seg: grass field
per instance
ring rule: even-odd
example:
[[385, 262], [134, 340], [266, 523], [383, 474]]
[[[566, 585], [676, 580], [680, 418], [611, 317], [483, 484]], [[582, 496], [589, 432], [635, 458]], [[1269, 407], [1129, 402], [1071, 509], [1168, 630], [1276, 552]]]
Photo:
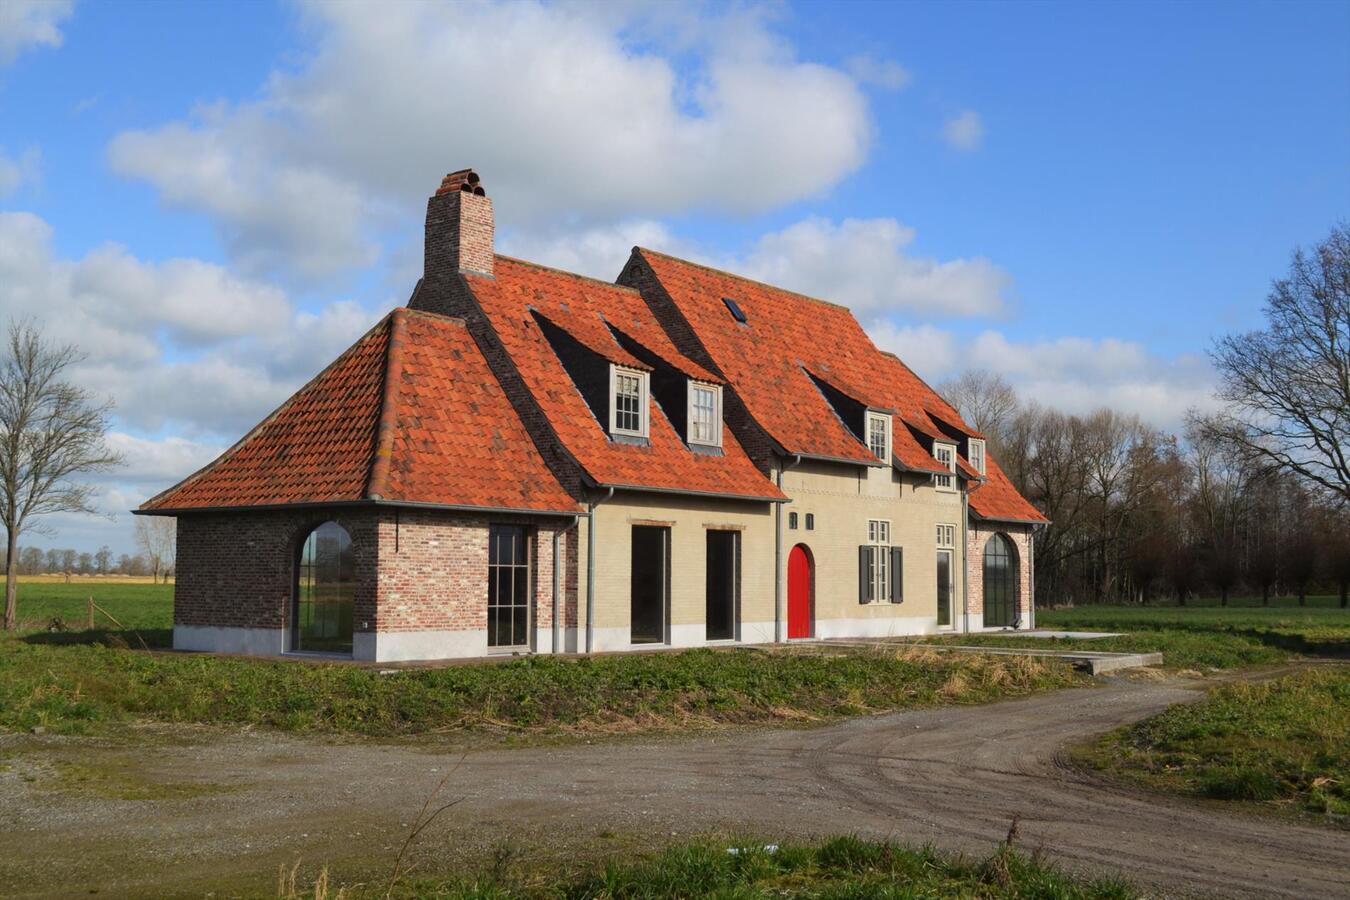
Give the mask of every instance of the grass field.
[[1202, 702], [1175, 707], [1131, 727], [1113, 732], [1077, 754], [1080, 761], [1116, 777], [1169, 793], [1246, 802], [1277, 809], [1294, 809], [1350, 829], [1350, 667], [1310, 670], [1267, 682], [1229, 684], [1214, 688]]
[[[20, 597], [21, 618], [43, 627], [0, 638], [0, 729], [41, 729], [66, 733], [96, 733], [132, 721], [262, 725], [286, 730], [387, 736], [459, 731], [516, 734], [620, 733], [718, 727], [741, 724], [827, 721], [845, 716], [946, 703], [980, 702], [1083, 682], [1068, 668], [1024, 659], [944, 657], [921, 648], [873, 654], [711, 650], [586, 658], [539, 656], [500, 662], [382, 672], [372, 667], [125, 651], [129, 648], [169, 646], [171, 586], [106, 585], [94, 599], [128, 630], [109, 629], [100, 613], [98, 630], [83, 629], [87, 593], [70, 584], [26, 585]], [[47, 630], [55, 619], [80, 630]]]
[[[1004, 846], [983, 862], [940, 852], [839, 836], [814, 845], [735, 847], [709, 842], [679, 845], [637, 861], [612, 862], [579, 872], [524, 872], [501, 866], [467, 878], [402, 881], [392, 894], [397, 897], [436, 897], [451, 900], [493, 900], [497, 898], [604, 898], [653, 900], [708, 896], [726, 898], [836, 898], [840, 900], [896, 898], [1035, 898], [1081, 900], [1136, 897], [1139, 893], [1122, 880], [1074, 878], [1043, 862]], [[312, 887], [283, 885], [278, 895], [296, 899], [318, 896]], [[347, 896], [385, 896], [385, 884], [354, 888]]]

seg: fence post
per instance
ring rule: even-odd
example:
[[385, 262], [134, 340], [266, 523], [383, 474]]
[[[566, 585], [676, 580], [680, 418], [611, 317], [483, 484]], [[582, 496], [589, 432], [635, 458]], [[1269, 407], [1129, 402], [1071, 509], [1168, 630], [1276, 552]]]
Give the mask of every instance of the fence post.
[[91, 594], [88, 598], [88, 626], [89, 630], [93, 630], [95, 626], [94, 613], [94, 602]]

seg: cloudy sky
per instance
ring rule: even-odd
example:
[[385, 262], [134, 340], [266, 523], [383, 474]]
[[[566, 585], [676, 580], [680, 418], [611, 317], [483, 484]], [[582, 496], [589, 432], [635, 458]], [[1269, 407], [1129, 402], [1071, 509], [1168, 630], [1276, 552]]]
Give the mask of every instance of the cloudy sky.
[[117, 403], [113, 441], [129, 465], [101, 484], [105, 518], [58, 518], [33, 544], [131, 550], [129, 508], [212, 458], [408, 294], [418, 274], [424, 200], [447, 170], [474, 165], [495, 202], [502, 251], [610, 279], [635, 243], [684, 255], [852, 306], [876, 340], [935, 381], [973, 364], [1002, 372], [1028, 396], [1074, 411], [1109, 403], [1167, 427], [1208, 398], [1211, 376], [1203, 354], [1215, 335], [1258, 325], [1261, 299], [1295, 246], [1313, 243], [1350, 212], [1350, 6], [1340, 3], [1241, 5], [675, 5], [615, 4], [73, 3], [0, 1], [0, 314], [32, 318], [88, 354], [78, 380]]

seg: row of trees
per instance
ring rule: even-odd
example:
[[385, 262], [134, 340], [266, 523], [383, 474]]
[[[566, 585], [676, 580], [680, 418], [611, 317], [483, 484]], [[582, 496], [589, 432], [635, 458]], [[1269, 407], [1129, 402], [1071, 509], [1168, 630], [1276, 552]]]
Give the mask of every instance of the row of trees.
[[[152, 560], [143, 553], [114, 555], [108, 547], [104, 546], [95, 553], [76, 551], [72, 549], [42, 549], [35, 547], [20, 547], [17, 558], [17, 567], [19, 575], [106, 575], [151, 576], [156, 574]], [[158, 573], [166, 577], [173, 576], [173, 566], [169, 566]], [[4, 551], [0, 549], [0, 562], [4, 561]]]
[[1166, 591], [1183, 601], [1200, 592], [1214, 592], [1226, 603], [1233, 591], [1304, 596], [1312, 588], [1337, 590], [1345, 607], [1350, 586], [1350, 231], [1342, 226], [1310, 253], [1296, 252], [1288, 277], [1275, 281], [1266, 306], [1267, 329], [1221, 339], [1211, 355], [1220, 380], [1216, 413], [1192, 413], [1180, 435], [1158, 430], [1132, 416], [1105, 409], [1086, 415], [1070, 415], [1020, 398], [1003, 379], [984, 371], [971, 371], [938, 387], [974, 427], [988, 435], [990, 450], [1016, 486], [1052, 520], [1036, 542], [1036, 588], [1040, 603], [1146, 601]]

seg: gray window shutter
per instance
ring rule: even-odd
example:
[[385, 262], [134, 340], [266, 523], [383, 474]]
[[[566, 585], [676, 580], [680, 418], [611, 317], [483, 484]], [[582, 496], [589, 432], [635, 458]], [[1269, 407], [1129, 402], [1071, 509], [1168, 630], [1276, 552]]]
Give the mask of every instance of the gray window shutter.
[[859, 545], [859, 603], [866, 604], [870, 602], [869, 592], [871, 579], [869, 569], [872, 548], [867, 545]]
[[899, 547], [890, 547], [890, 554], [891, 594], [890, 599], [892, 603], [899, 603], [903, 601], [903, 549]]

